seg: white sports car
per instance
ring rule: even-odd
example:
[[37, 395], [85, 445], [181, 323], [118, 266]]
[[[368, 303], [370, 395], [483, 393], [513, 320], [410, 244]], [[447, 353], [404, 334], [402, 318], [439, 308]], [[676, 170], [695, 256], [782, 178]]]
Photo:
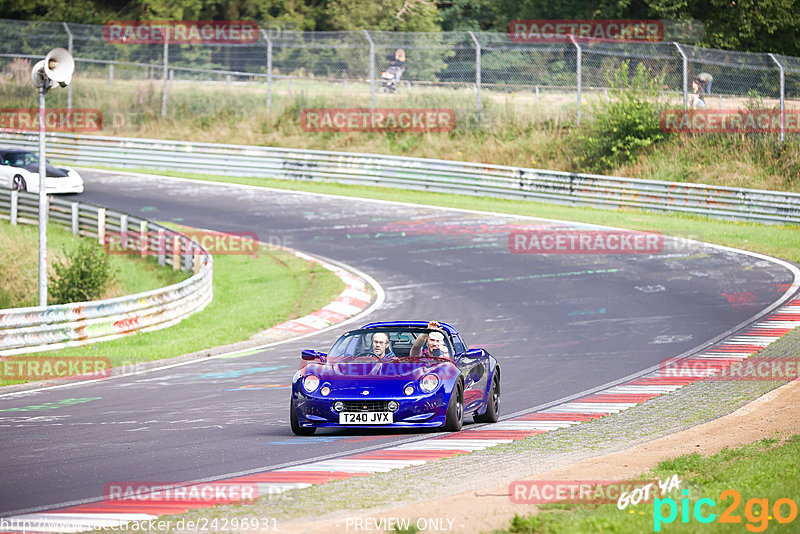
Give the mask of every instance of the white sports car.
[[[0, 148], [0, 187], [5, 187], [17, 190], [38, 193], [39, 189], [38, 156], [37, 152], [14, 148]], [[53, 167], [48, 161], [46, 167], [46, 190], [47, 194], [60, 193], [82, 193], [84, 189], [83, 179], [74, 169]]]

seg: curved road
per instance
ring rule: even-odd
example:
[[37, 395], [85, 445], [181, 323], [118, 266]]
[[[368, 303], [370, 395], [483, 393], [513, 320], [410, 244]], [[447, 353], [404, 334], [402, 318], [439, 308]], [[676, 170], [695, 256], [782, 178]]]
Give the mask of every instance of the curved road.
[[[753, 319], [785, 292], [794, 277], [787, 268], [752, 256], [700, 245], [679, 246], [667, 241], [664, 252], [650, 255], [512, 254], [507, 246], [510, 229], [556, 224], [509, 216], [479, 214], [322, 195], [156, 179], [86, 171], [86, 192], [76, 198], [159, 220], [175, 220], [188, 225], [225, 231], [257, 232], [259, 238], [347, 263], [372, 275], [386, 290], [386, 303], [366, 320], [439, 319], [457, 326], [468, 343], [487, 347], [503, 364], [503, 414], [525, 410], [591, 389], [658, 364], [662, 360], [698, 348], [744, 321]], [[0, 396], [0, 517], [103, 496], [103, 486], [112, 481], [178, 481], [206, 479], [252, 470], [264, 470], [291, 463], [420, 437], [415, 434], [324, 430], [309, 439], [292, 436], [288, 423], [288, 387], [244, 387], [289, 384], [302, 348], [328, 348], [342, 329], [279, 345], [245, 357], [208, 360], [100, 382]], [[55, 409], [26, 411], [25, 407], [50, 402]]]

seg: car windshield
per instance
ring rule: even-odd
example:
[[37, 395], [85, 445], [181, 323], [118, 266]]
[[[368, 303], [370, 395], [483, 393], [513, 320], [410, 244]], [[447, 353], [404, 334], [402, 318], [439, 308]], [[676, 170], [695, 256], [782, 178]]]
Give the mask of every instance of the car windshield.
[[38, 165], [38, 155], [33, 152], [12, 152], [4, 154], [3, 163], [7, 165], [18, 167], [25, 167], [31, 165]]
[[333, 361], [350, 361], [363, 358], [375, 360], [376, 356], [386, 359], [437, 358], [449, 359], [453, 353], [451, 341], [448, 334], [444, 334], [444, 338], [439, 347], [429, 351], [422, 339], [415, 347], [415, 343], [422, 334], [427, 334], [431, 331], [424, 328], [378, 328], [352, 331], [344, 334], [336, 341], [328, 354], [328, 358]]

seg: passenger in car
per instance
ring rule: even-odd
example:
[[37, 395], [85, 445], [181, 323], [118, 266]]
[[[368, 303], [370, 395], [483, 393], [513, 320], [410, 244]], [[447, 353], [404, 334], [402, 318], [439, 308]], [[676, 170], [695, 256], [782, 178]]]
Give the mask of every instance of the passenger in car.
[[416, 340], [410, 351], [410, 357], [424, 357], [428, 356], [450, 358], [449, 351], [444, 341], [444, 335], [439, 329], [439, 324], [435, 321], [430, 321], [427, 328], [433, 331], [428, 334], [421, 334]]

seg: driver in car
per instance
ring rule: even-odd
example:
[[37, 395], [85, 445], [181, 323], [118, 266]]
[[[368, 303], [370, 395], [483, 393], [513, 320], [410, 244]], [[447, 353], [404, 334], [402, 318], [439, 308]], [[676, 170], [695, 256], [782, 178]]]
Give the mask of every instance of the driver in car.
[[396, 359], [396, 355], [389, 349], [389, 335], [383, 332], [378, 332], [372, 335], [372, 351], [377, 357], [383, 361], [390, 361]]

